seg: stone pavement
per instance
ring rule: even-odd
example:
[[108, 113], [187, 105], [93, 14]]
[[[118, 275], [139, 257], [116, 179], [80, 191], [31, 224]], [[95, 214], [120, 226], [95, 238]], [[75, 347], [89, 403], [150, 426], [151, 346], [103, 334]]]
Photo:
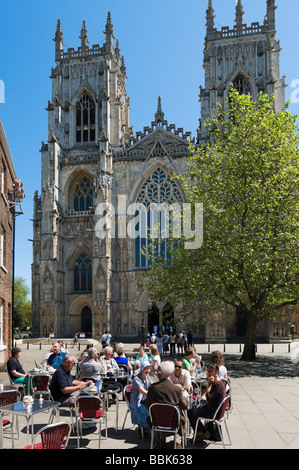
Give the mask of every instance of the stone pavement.
[[[232, 409], [229, 416], [228, 425], [232, 442], [232, 446], [226, 449], [299, 449], [299, 376], [298, 371], [299, 343], [289, 344], [261, 344], [257, 345], [257, 360], [253, 362], [246, 362], [240, 361], [240, 346], [235, 344], [217, 345], [195, 344], [197, 352], [202, 355], [204, 362], [208, 361], [210, 351], [217, 349], [223, 352], [231, 381], [232, 391]], [[125, 428], [121, 430], [127, 408], [125, 401], [120, 400], [119, 411], [119, 430], [115, 432], [115, 404], [110, 407], [108, 413], [108, 439], [102, 439], [101, 446], [102, 451], [118, 451], [126, 449], [129, 455], [134, 455], [128, 451], [144, 451], [150, 447], [150, 439], [142, 440], [137, 431], [131, 426], [130, 414], [127, 418]], [[50, 350], [50, 345], [37, 343], [33, 345], [18, 344], [22, 351], [20, 362], [26, 371], [34, 368], [34, 360], [41, 361]], [[98, 438], [95, 429], [83, 430], [83, 440], [82, 447], [86, 449], [98, 449]], [[200, 449], [223, 449], [221, 444], [208, 442], [198, 443], [193, 447], [189, 439], [186, 452], [193, 452]], [[26, 444], [26, 434], [25, 421], [20, 418], [20, 440], [15, 442], [16, 448], [23, 448]], [[35, 417], [35, 431], [47, 423], [48, 415], [40, 414]], [[83, 341], [80, 347], [80, 352], [72, 346], [72, 340], [66, 340], [69, 351], [77, 357], [84, 348]], [[69, 442], [68, 449], [73, 449], [77, 447], [76, 435], [72, 434]], [[130, 355], [138, 345], [134, 344], [125, 344], [125, 352]], [[11, 441], [9, 437], [4, 437], [4, 449], [11, 449]], [[0, 378], [5, 379], [5, 384], [10, 384], [6, 372], [0, 372]], [[171, 452], [173, 441], [170, 437], [166, 447]], [[100, 351], [101, 347], [99, 343], [93, 341], [95, 347]], [[62, 419], [70, 419], [64, 415]]]

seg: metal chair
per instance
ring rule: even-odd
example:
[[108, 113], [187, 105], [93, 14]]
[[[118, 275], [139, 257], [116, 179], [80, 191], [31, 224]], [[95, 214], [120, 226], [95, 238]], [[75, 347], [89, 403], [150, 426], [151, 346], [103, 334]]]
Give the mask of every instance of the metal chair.
[[75, 405], [77, 428], [77, 436], [78, 448], [80, 448], [80, 438], [82, 439], [82, 423], [95, 424], [99, 424], [99, 448], [100, 450], [101, 436], [101, 424], [103, 420], [105, 421], [106, 437], [107, 439], [107, 417], [103, 402], [98, 396], [88, 396], [84, 395], [77, 398]]
[[[212, 423], [216, 424], [221, 440], [224, 450], [226, 445], [231, 446], [232, 445], [231, 440], [226, 421], [227, 421], [229, 414], [229, 409], [230, 395], [227, 395], [222, 401], [215, 412], [213, 418], [208, 418], [199, 416], [196, 422], [193, 439], [193, 445], [195, 444], [197, 433], [198, 424], [199, 420], [203, 420], [207, 423]], [[228, 445], [224, 443], [224, 438], [222, 430], [222, 423], [224, 422], [229, 441]], [[204, 440], [209, 440], [208, 438]]]
[[[0, 408], [4, 406], [9, 405], [15, 403], [20, 400], [20, 393], [16, 390], [10, 390], [6, 391], [1, 391], [0, 394]], [[12, 420], [13, 421], [11, 421], [7, 419], [3, 419], [3, 429], [11, 429], [12, 448], [14, 449], [14, 436], [13, 432], [14, 420], [15, 416], [13, 414]], [[17, 434], [19, 440], [19, 435], [18, 416], [17, 418]]]
[[[52, 424], [45, 426], [37, 432], [34, 436], [33, 440], [33, 444], [25, 447], [24, 449], [65, 449], [67, 446], [71, 430], [71, 425], [66, 422], [61, 422]], [[37, 443], [36, 442], [39, 437], [41, 437], [41, 442]]]
[[50, 395], [49, 387], [48, 386], [50, 378], [51, 377], [47, 374], [37, 374], [39, 375], [32, 376], [31, 380], [32, 394], [35, 398], [36, 395], [45, 395], [48, 399]]
[[[151, 430], [151, 438], [150, 449], [153, 449], [154, 441], [154, 433], [157, 432], [161, 433], [162, 432], [174, 434], [174, 447], [176, 450], [177, 440], [177, 434], [180, 427], [180, 410], [176, 406], [168, 404], [155, 403], [150, 406], [149, 410], [150, 420], [152, 425]], [[184, 439], [182, 439], [182, 444], [184, 448]]]

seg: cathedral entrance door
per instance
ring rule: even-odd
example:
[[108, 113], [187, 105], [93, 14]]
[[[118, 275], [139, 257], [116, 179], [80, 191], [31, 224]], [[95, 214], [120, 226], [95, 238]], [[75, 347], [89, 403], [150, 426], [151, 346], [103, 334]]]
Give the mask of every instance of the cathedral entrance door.
[[85, 333], [86, 337], [92, 337], [92, 314], [91, 309], [87, 306], [86, 306], [82, 309], [81, 316], [81, 331]]

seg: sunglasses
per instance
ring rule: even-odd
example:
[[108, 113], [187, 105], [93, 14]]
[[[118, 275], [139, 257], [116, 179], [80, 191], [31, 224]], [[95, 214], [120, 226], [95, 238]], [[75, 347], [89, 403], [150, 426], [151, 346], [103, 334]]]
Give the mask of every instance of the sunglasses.
[[182, 367], [183, 366], [175, 365], [175, 368], [177, 368], [181, 369]]

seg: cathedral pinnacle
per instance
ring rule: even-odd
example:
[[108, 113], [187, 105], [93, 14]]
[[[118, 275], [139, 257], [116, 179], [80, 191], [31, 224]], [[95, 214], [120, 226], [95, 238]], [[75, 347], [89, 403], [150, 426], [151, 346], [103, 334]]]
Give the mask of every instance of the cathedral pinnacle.
[[207, 24], [206, 22], [207, 34], [207, 39], [212, 39], [212, 38], [214, 34], [214, 28], [215, 24], [214, 19], [215, 19], [215, 15], [212, 3], [212, 0], [209, 0], [208, 4], [208, 8], [206, 12], [206, 16]]
[[113, 36], [113, 26], [111, 17], [111, 13], [109, 10], [108, 12], [106, 25], [106, 29], [104, 33], [107, 35], [105, 36], [109, 35]]
[[85, 20], [83, 20], [81, 31], [81, 33], [79, 37], [80, 40], [81, 38], [81, 48], [82, 52], [84, 52], [88, 46], [89, 41], [88, 40], [86, 24]]
[[268, 28], [271, 32], [271, 30], [275, 30], [275, 11], [277, 7], [275, 4], [275, 0], [267, 0], [267, 20]]
[[158, 99], [157, 112], [155, 114], [155, 121], [158, 125], [158, 123], [163, 123], [164, 119], [164, 112], [162, 110], [161, 102], [161, 98], [159, 95]]
[[241, 0], [237, 0], [236, 7], [236, 16], [235, 20], [237, 29], [240, 34], [242, 33], [243, 18], [244, 12], [243, 6]]
[[54, 39], [53, 40], [55, 43], [55, 60], [59, 60], [61, 57], [61, 52], [62, 54], [64, 44], [63, 43], [63, 34], [61, 24], [61, 20], [59, 19], [58, 18], [57, 25]]

